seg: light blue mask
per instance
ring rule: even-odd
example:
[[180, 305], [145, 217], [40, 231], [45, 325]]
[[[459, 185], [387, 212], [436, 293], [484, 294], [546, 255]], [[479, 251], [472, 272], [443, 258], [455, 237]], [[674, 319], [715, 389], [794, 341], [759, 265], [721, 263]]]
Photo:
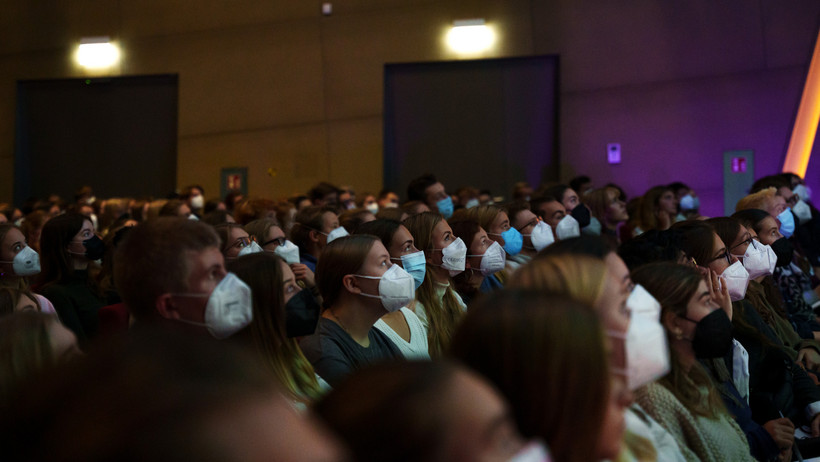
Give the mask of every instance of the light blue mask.
[[602, 226], [599, 220], [595, 217], [591, 217], [590, 224], [587, 226], [581, 229], [581, 233], [583, 234], [600, 236], [602, 232]]
[[517, 229], [511, 227], [500, 234], [487, 233], [491, 235], [501, 236], [505, 240], [504, 250], [509, 255], [516, 255], [522, 250], [523, 244], [523, 237]]
[[454, 208], [452, 198], [449, 196], [437, 202], [436, 205], [438, 211], [445, 219], [449, 219], [452, 216]]
[[479, 206], [480, 204], [479, 200], [477, 198], [473, 198], [469, 200], [468, 200], [465, 206], [466, 209], [470, 209]]
[[390, 258], [393, 260], [400, 260], [405, 271], [413, 277], [415, 285], [415, 289], [418, 289], [424, 281], [426, 270], [426, 259], [423, 251], [419, 251], [411, 254], [402, 255], [400, 259]]
[[787, 207], [782, 213], [777, 216], [777, 218], [781, 223], [780, 227], [780, 231], [783, 236], [789, 239], [793, 234], [795, 230], [795, 225], [794, 218], [792, 214], [791, 209]]
[[680, 206], [681, 210], [698, 210], [700, 206], [699, 198], [695, 197], [690, 194], [687, 194], [681, 198], [680, 202]]

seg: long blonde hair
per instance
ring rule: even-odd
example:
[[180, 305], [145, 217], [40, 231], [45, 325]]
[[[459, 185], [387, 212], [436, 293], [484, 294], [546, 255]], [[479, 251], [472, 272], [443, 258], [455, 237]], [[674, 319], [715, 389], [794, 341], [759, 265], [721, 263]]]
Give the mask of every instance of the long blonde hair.
[[[416, 300], [424, 305], [428, 321], [428, 349], [431, 357], [440, 357], [449, 344], [451, 338], [464, 313], [458, 295], [454, 292], [452, 280], [441, 301], [437, 299], [433, 269], [428, 263], [423, 283], [416, 291]], [[406, 218], [403, 223], [414, 238], [416, 247], [424, 251], [426, 256], [430, 255], [434, 247], [432, 238], [433, 230], [439, 222], [444, 221], [443, 216], [434, 212], [425, 212]]]
[[558, 294], [564, 294], [592, 306], [596, 306], [604, 289], [608, 272], [603, 261], [590, 256], [567, 254], [559, 254], [540, 257], [519, 268], [514, 274], [509, 283], [510, 287], [539, 289]]

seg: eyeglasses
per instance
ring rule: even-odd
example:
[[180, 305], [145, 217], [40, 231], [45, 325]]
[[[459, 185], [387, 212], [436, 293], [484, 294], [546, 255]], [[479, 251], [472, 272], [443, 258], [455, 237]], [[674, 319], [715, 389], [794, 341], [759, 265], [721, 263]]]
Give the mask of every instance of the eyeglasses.
[[531, 226], [535, 226], [541, 221], [542, 221], [540, 217], [536, 217], [529, 222], [523, 226], [519, 228], [515, 228], [520, 232], [522, 232], [522, 230], [526, 228]]
[[749, 246], [747, 245], [752, 245], [754, 249], [755, 248], [757, 247], [754, 245], [754, 238], [750, 237], [735, 246], [734, 246], [729, 250], [733, 251], [735, 249], [744, 245]]
[[252, 237], [243, 237], [235, 240], [231, 247], [244, 248], [250, 245], [251, 243], [256, 241], [256, 239]]
[[731, 265], [732, 264], [730, 252], [726, 249], [724, 249], [724, 252], [720, 255], [714, 258], [710, 259], [707, 263], [707, 265], [711, 264], [713, 262], [720, 260], [721, 258], [725, 258], [727, 260], [727, 264]]
[[795, 194], [793, 194], [790, 198], [786, 200], [786, 203], [793, 207], [795, 205], [796, 205], [800, 198], [799, 199], [799, 195]]
[[264, 247], [268, 245], [272, 243], [276, 243], [276, 246], [284, 246], [286, 241], [287, 240], [283, 237], [278, 237], [280, 238], [275, 238], [265, 242], [260, 246]]

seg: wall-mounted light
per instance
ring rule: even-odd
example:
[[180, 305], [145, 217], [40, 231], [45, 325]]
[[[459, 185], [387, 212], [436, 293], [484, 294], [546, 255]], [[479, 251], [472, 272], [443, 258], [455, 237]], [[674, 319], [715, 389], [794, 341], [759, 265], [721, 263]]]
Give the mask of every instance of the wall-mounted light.
[[89, 37], [87, 38], [82, 38], [76, 55], [77, 61], [79, 65], [88, 69], [102, 69], [110, 67], [118, 62], [120, 53], [118, 47], [109, 41], [109, 37]]
[[495, 41], [495, 34], [493, 30], [490, 26], [486, 25], [484, 19], [468, 19], [464, 20], [456, 20], [447, 35], [447, 42], [450, 48], [457, 53], [464, 54], [472, 54], [484, 52], [491, 48]]

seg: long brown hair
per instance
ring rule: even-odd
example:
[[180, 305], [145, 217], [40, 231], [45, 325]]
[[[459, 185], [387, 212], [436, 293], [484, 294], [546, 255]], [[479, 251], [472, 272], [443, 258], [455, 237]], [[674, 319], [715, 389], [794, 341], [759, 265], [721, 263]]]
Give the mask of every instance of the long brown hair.
[[[686, 317], [688, 304], [696, 292], [703, 277], [697, 269], [669, 262], [658, 262], [645, 265], [632, 272], [632, 279], [636, 284], [640, 284], [659, 301], [662, 308], [661, 319], [665, 319], [669, 312], [679, 317]], [[686, 408], [696, 415], [714, 419], [722, 412], [727, 412], [720, 395], [705, 369], [698, 362], [694, 363], [688, 373], [681, 364], [674, 349], [670, 349], [671, 371], [658, 382], [671, 391]], [[705, 388], [709, 392], [704, 400], [700, 390]], [[672, 339], [671, 333], [667, 330], [666, 335], [671, 345]]]
[[317, 264], [316, 271], [316, 284], [323, 298], [323, 308], [327, 309], [333, 306], [338, 300], [340, 293], [344, 290], [343, 283], [344, 276], [351, 274], [358, 274], [375, 242], [379, 240], [376, 236], [358, 234], [343, 237], [333, 240], [325, 247]]
[[610, 382], [600, 378], [610, 376], [604, 333], [597, 315], [589, 306], [565, 296], [548, 294], [540, 290], [506, 289], [489, 294], [473, 305], [453, 338], [450, 353], [493, 383], [508, 400], [523, 437], [545, 439], [555, 459], [565, 462], [583, 462], [594, 460], [599, 439], [610, 394]]
[[90, 219], [77, 213], [67, 213], [53, 218], [46, 222], [43, 228], [41, 239], [41, 257], [42, 271], [40, 276], [43, 286], [64, 281], [74, 274], [73, 264], [67, 248], [76, 234], [81, 230], [85, 221], [92, 223]]
[[9, 398], [13, 396], [18, 384], [54, 365], [55, 360], [48, 331], [51, 324], [58, 322], [56, 316], [32, 312], [19, 312], [4, 316], [0, 320], [0, 402], [6, 403]]
[[564, 294], [589, 305], [594, 306], [599, 301], [605, 285], [608, 272], [606, 266], [602, 260], [589, 256], [570, 254], [561, 254], [540, 256], [518, 269], [509, 283], [509, 287], [536, 289], [558, 294]]
[[[446, 290], [440, 303], [437, 297], [432, 267], [427, 263], [425, 277], [423, 283], [416, 291], [416, 300], [423, 304], [428, 320], [428, 347], [431, 358], [440, 356], [446, 348], [458, 324], [463, 316], [463, 309], [458, 297], [453, 288], [452, 282]], [[417, 248], [424, 251], [426, 256], [430, 256], [434, 248], [432, 236], [433, 230], [439, 222], [444, 221], [444, 216], [434, 212], [425, 212], [406, 218], [403, 223], [413, 237]]]
[[251, 288], [253, 303], [253, 320], [248, 328], [256, 352], [263, 362], [276, 376], [293, 399], [305, 402], [312, 401], [320, 396], [321, 391], [312, 366], [299, 347], [295, 339], [287, 337], [285, 326], [285, 305], [282, 284], [283, 275], [281, 258], [268, 252], [262, 252], [244, 256], [227, 263], [227, 269], [235, 274]]

